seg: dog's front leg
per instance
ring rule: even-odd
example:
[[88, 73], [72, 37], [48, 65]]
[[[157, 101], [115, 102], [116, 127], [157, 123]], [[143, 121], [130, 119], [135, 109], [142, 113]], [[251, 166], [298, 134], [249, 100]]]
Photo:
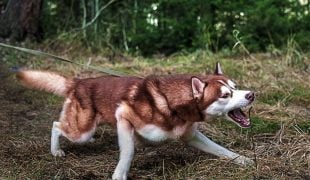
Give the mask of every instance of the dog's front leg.
[[127, 179], [127, 175], [130, 168], [131, 162], [133, 158], [134, 154], [134, 130], [132, 126], [127, 120], [120, 118], [118, 119], [117, 120], [117, 128], [118, 140], [120, 151], [120, 158], [112, 177], [113, 180], [125, 180]]
[[194, 147], [199, 149], [203, 151], [217, 156], [223, 158], [227, 158], [233, 160], [233, 162], [237, 164], [246, 166], [249, 165], [253, 165], [254, 163], [254, 161], [246, 157], [233, 152], [219, 145], [212, 141], [200, 132], [198, 130], [194, 130], [190, 136], [186, 139], [185, 140], [187, 144]]

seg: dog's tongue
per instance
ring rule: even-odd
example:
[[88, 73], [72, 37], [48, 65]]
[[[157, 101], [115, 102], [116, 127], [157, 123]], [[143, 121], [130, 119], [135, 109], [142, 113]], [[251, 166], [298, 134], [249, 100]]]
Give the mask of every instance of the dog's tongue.
[[250, 127], [250, 122], [249, 118], [247, 118], [244, 112], [240, 109], [237, 109], [230, 111], [228, 114], [229, 117], [233, 119], [236, 123], [238, 123], [241, 127], [246, 128]]

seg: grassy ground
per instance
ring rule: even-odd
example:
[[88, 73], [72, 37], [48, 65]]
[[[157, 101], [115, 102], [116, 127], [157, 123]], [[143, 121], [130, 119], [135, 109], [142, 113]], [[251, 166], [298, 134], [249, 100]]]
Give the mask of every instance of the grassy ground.
[[[87, 51], [81, 51], [71, 48], [51, 45], [48, 49], [41, 48], [45, 50], [53, 49], [52, 53], [65, 56], [80, 62], [86, 62], [96, 65], [113, 68], [127, 73], [143, 76], [150, 74], [200, 73], [211, 72], [216, 61], [221, 61], [225, 73], [237, 81], [241, 88], [245, 87], [258, 91], [258, 98], [254, 106], [252, 117], [253, 128], [249, 129], [241, 129], [221, 118], [200, 124], [199, 129], [216, 142], [239, 153], [255, 159], [256, 167], [240, 167], [232, 163], [198, 151], [178, 142], [171, 142], [158, 147], [138, 147], [129, 175], [133, 179], [310, 179], [310, 90], [309, 57], [304, 56], [302, 64], [290, 64], [286, 57], [276, 57], [266, 54], [255, 55], [251, 58], [243, 57], [228, 57], [217, 55], [210, 55], [201, 51], [188, 55], [179, 54], [165, 58], [152, 58], [148, 59], [140, 57], [106, 56], [94, 55]], [[95, 135], [96, 142], [83, 145], [75, 145], [62, 138], [61, 144], [67, 155], [61, 158], [53, 158], [49, 151], [50, 141], [50, 133], [52, 122], [56, 120], [61, 109], [62, 98], [42, 92], [25, 89], [18, 84], [11, 73], [7, 71], [8, 67], [24, 65], [34, 69], [46, 69], [59, 72], [63, 74], [81, 77], [99, 75], [85, 67], [79, 67], [30, 56], [10, 51], [2, 51], [0, 75], [0, 133], [0, 179], [108, 179], [112, 174], [118, 159], [117, 137], [114, 130], [107, 126], [99, 127]]]

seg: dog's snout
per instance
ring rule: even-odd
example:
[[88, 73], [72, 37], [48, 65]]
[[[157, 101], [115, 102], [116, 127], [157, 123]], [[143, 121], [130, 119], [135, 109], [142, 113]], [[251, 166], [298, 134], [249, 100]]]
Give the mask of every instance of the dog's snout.
[[246, 99], [252, 102], [253, 101], [255, 100], [255, 93], [252, 91], [247, 94], [245, 96]]

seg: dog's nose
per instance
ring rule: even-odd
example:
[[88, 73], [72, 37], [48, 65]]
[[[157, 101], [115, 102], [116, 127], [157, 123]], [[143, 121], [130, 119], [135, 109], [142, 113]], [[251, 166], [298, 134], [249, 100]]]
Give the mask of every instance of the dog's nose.
[[246, 99], [252, 102], [253, 101], [255, 100], [255, 93], [252, 91], [247, 94], [245, 96]]

